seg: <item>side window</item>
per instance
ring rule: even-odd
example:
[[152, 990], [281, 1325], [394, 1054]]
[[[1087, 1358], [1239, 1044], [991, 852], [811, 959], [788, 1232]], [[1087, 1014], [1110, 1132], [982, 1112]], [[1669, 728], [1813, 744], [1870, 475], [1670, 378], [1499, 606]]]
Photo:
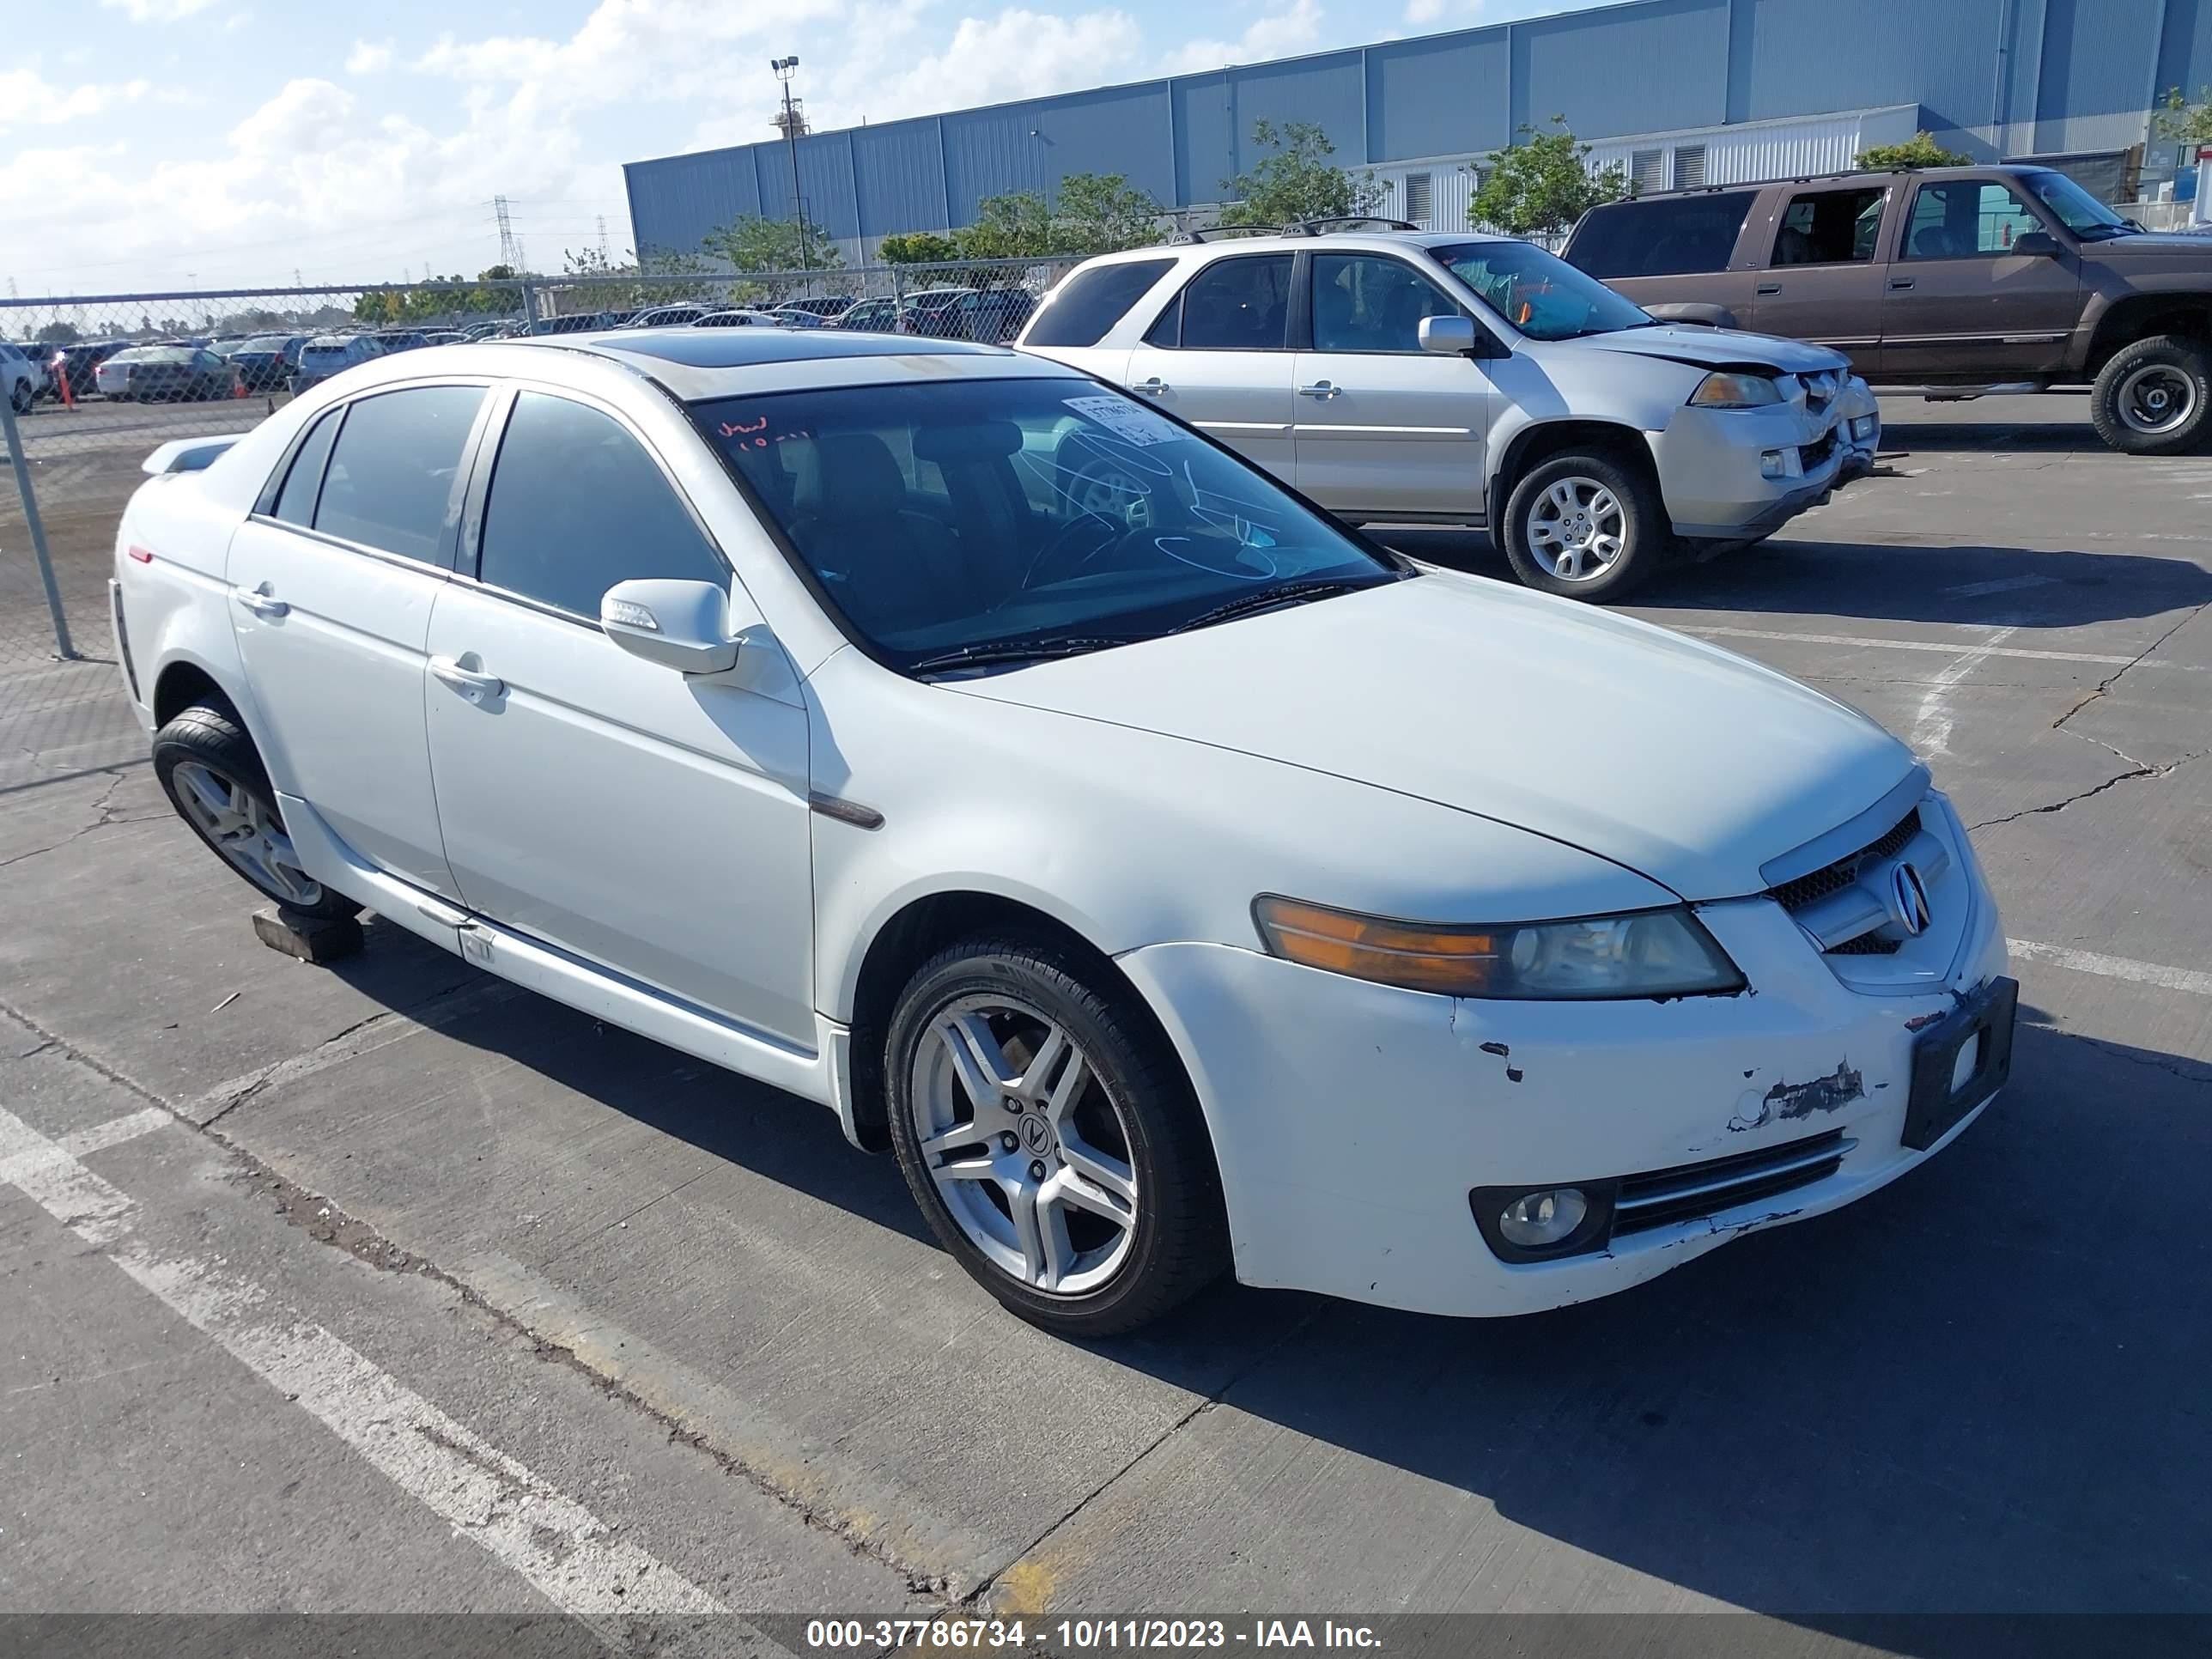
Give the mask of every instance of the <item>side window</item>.
[[1777, 266], [1872, 262], [1886, 191], [1876, 187], [1804, 193], [1792, 197], [1778, 227], [1770, 263]]
[[1370, 255], [1316, 254], [1312, 259], [1312, 343], [1316, 351], [1419, 352], [1419, 324], [1425, 317], [1458, 314], [1457, 308], [1411, 267], [1395, 258]]
[[1182, 295], [1179, 292], [1170, 302], [1144, 336], [1145, 344], [1160, 348], [1173, 349], [1180, 346], [1183, 309]]
[[459, 511], [463, 452], [485, 392], [477, 386], [413, 388], [363, 398], [349, 404], [331, 456], [314, 518], [314, 527], [330, 534], [425, 562], [441, 562], [447, 529]]
[[1181, 346], [1187, 349], [1273, 349], [1285, 345], [1292, 255], [1249, 255], [1222, 259], [1201, 270], [1183, 289]]
[[727, 585], [730, 573], [653, 459], [618, 422], [598, 410], [565, 398], [527, 391], [519, 394], [501, 443], [485, 504], [478, 575], [482, 581], [596, 622], [604, 592], [619, 581], [635, 578], [688, 579]]
[[1899, 257], [1911, 258], [1996, 257], [2008, 253], [2020, 234], [2044, 228], [2026, 204], [2008, 187], [1996, 181], [1955, 179], [1922, 185], [1917, 191]]
[[311, 526], [325, 465], [343, 412], [340, 408], [326, 411], [317, 422], [297, 450], [274, 507], [274, 517], [305, 527]]
[[1171, 259], [1147, 259], [1096, 266], [1071, 275], [1039, 314], [1030, 331], [1028, 344], [1081, 348], [1094, 345], [1174, 263]]
[[1601, 280], [1717, 272], [1728, 269], [1747, 216], [1758, 198], [1757, 191], [1728, 191], [1599, 207], [1584, 216], [1563, 254], [1571, 264]]

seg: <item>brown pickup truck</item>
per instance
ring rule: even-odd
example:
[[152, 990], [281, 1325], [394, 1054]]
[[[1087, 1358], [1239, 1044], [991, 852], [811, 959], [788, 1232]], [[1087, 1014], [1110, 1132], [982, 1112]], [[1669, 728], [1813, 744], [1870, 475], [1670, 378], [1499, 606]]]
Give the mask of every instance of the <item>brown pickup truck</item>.
[[2148, 234], [2055, 170], [1992, 166], [1849, 174], [1668, 192], [1592, 209], [1573, 229], [1564, 258], [1662, 317], [1796, 337], [1841, 349], [1870, 384], [1964, 396], [1984, 391], [2091, 386], [2093, 421], [2109, 446], [2132, 453], [2170, 453], [2194, 447], [2212, 428], [2212, 236]]

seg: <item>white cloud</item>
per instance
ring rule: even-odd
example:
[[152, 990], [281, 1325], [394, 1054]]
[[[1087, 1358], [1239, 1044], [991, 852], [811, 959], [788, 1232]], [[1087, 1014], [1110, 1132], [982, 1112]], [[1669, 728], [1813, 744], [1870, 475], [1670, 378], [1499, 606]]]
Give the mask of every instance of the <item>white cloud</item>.
[[190, 17], [213, 6], [217, 0], [99, 0], [104, 9], [125, 11], [134, 22], [175, 22]]
[[345, 70], [349, 75], [362, 76], [378, 73], [389, 67], [393, 57], [393, 49], [390, 42], [374, 43], [357, 40], [353, 45], [345, 63]]
[[1168, 54], [1160, 72], [1176, 74], [1216, 69], [1230, 64], [1245, 64], [1314, 50], [1320, 40], [1324, 13], [1317, 0], [1295, 0], [1287, 10], [1257, 18], [1236, 40], [1194, 40]]
[[94, 116], [146, 95], [149, 84], [142, 79], [117, 82], [88, 82], [67, 88], [48, 82], [33, 69], [0, 70], [0, 131], [14, 125], [50, 125]]

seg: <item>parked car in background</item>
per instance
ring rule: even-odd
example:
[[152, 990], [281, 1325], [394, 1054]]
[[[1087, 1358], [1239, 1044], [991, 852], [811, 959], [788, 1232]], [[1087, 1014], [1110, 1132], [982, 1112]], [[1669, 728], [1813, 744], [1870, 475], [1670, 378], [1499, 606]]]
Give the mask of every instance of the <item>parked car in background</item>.
[[1806, 340], [1841, 349], [1870, 383], [1961, 396], [1991, 390], [2089, 386], [2093, 422], [2107, 445], [2130, 453], [2185, 452], [2212, 434], [2212, 242], [2201, 236], [2148, 233], [2051, 168], [1991, 166], [1838, 175], [1663, 193], [1594, 209], [1577, 224], [1564, 251], [1567, 261], [1660, 313]]
[[300, 351], [311, 337], [304, 334], [282, 333], [257, 336], [244, 341], [228, 357], [249, 392], [265, 392], [283, 386], [298, 367]]
[[0, 342], [0, 384], [11, 407], [19, 414], [29, 414], [39, 395], [46, 376], [24, 348], [5, 342]]
[[816, 329], [830, 325], [824, 318], [818, 313], [801, 308], [781, 306], [769, 308], [767, 314], [773, 318], [778, 325], [787, 328]]
[[301, 348], [289, 385], [296, 396], [334, 374], [383, 355], [374, 337], [362, 334], [333, 335], [313, 337]]
[[[1446, 1316], [1516, 1315], [1620, 1291], [1747, 1234], [1849, 1206], [1941, 1152], [2007, 1082], [2017, 1004], [2002, 923], [1961, 819], [1905, 745], [1844, 703], [1705, 642], [1390, 554], [1149, 404], [1058, 363], [973, 345], [847, 333], [681, 330], [442, 349], [368, 367], [234, 436], [164, 445], [118, 526], [112, 571], [118, 675], [173, 809], [258, 896], [328, 920], [362, 908], [488, 971], [831, 1110], [854, 1145], [888, 1148], [948, 1256], [1022, 1317], [1073, 1337], [1103, 1337], [1153, 1319], [1219, 1275]], [[1139, 481], [1115, 516], [1084, 492], [1103, 459]], [[1879, 1247], [1892, 1272], [1947, 1244], [1933, 1225]], [[372, 1148], [386, 1128], [367, 1116], [332, 1129]], [[1634, 376], [1635, 359], [1595, 348], [1594, 371]], [[1940, 1208], [1940, 1186], [1888, 1206]]]
[[112, 354], [94, 370], [95, 385], [101, 396], [124, 402], [185, 401], [231, 396], [240, 387], [237, 370], [206, 348], [179, 344], [134, 346]]
[[428, 343], [422, 331], [412, 329], [385, 329], [375, 331], [374, 337], [381, 349], [387, 354], [421, 349]]
[[969, 340], [984, 343], [1001, 343], [1018, 337], [1036, 307], [1035, 298], [1025, 289], [1012, 286], [939, 290], [914, 296], [902, 318], [900, 331], [933, 337]]
[[[1471, 234], [1318, 228], [1300, 233], [1150, 248], [1088, 260], [1056, 285], [1018, 343], [1125, 386], [1229, 445], [1341, 517], [1358, 522], [1451, 523], [1489, 526], [1522, 581], [1547, 592], [1595, 600], [1622, 597], [1680, 545], [1705, 556], [1765, 536], [1869, 465], [1881, 428], [1875, 401], [1838, 352], [1793, 341], [1700, 327], [1667, 327], [1593, 278], [1528, 242]], [[1080, 486], [1101, 512], [1120, 516], [1147, 493], [1134, 461], [1099, 459]]]
[[803, 295], [782, 301], [772, 309], [803, 311], [825, 321], [840, 316], [855, 303], [855, 296], [848, 295]]
[[789, 326], [785, 318], [771, 313], [747, 308], [733, 308], [708, 313], [695, 319], [690, 326], [703, 328], [717, 328], [739, 326]]
[[860, 300], [838, 315], [830, 325], [841, 329], [860, 331], [896, 332], [899, 311], [899, 301], [892, 298], [876, 297]]
[[65, 379], [70, 398], [82, 398], [97, 392], [96, 371], [100, 363], [131, 345], [129, 341], [111, 340], [100, 342], [81, 343], [65, 347], [44, 349], [58, 353], [60, 362], [53, 372], [58, 396], [62, 382]]
[[538, 335], [554, 335], [610, 330], [619, 326], [623, 319], [622, 314], [605, 312], [592, 312], [539, 319], [532, 325], [531, 332]]
[[679, 304], [649, 308], [638, 312], [620, 325], [625, 328], [657, 327], [688, 325], [710, 313], [711, 307], [694, 304]]

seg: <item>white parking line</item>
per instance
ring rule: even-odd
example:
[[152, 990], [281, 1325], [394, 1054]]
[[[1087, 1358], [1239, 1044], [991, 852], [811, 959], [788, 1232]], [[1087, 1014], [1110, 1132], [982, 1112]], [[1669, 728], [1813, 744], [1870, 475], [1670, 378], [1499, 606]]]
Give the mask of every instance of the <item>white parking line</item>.
[[[1754, 639], [1774, 641], [1901, 650], [1956, 655], [1962, 648], [1960, 643], [1826, 634], [1762, 630], [1725, 626], [1668, 624], [1684, 633], [1703, 637]], [[2139, 662], [2135, 656], [2005, 647], [1991, 648], [1986, 654], [2004, 659], [2059, 661], [2153, 669], [2163, 668], [2199, 672], [2207, 665], [2174, 662], [2152, 657]]]
[[710, 1613], [723, 1611], [717, 1600], [647, 1553], [618, 1538], [589, 1511], [385, 1372], [324, 1328], [285, 1309], [262, 1286], [199, 1255], [161, 1249], [136, 1236], [137, 1201], [83, 1165], [76, 1154], [0, 1107], [0, 1174], [179, 1316], [334, 1432], [409, 1494], [529, 1582], [564, 1613], [591, 1620], [627, 1615]]
[[1948, 738], [1954, 726], [1949, 711], [1949, 694], [2018, 630], [2014, 625], [1999, 628], [1983, 643], [1969, 648], [1933, 678], [1921, 696], [1908, 742], [1917, 754], [1929, 758], [1949, 753]]
[[2074, 971], [2119, 979], [2212, 997], [2212, 973], [2162, 965], [2035, 941], [2008, 938], [2005, 943], [2014, 957], [2047, 963]]

